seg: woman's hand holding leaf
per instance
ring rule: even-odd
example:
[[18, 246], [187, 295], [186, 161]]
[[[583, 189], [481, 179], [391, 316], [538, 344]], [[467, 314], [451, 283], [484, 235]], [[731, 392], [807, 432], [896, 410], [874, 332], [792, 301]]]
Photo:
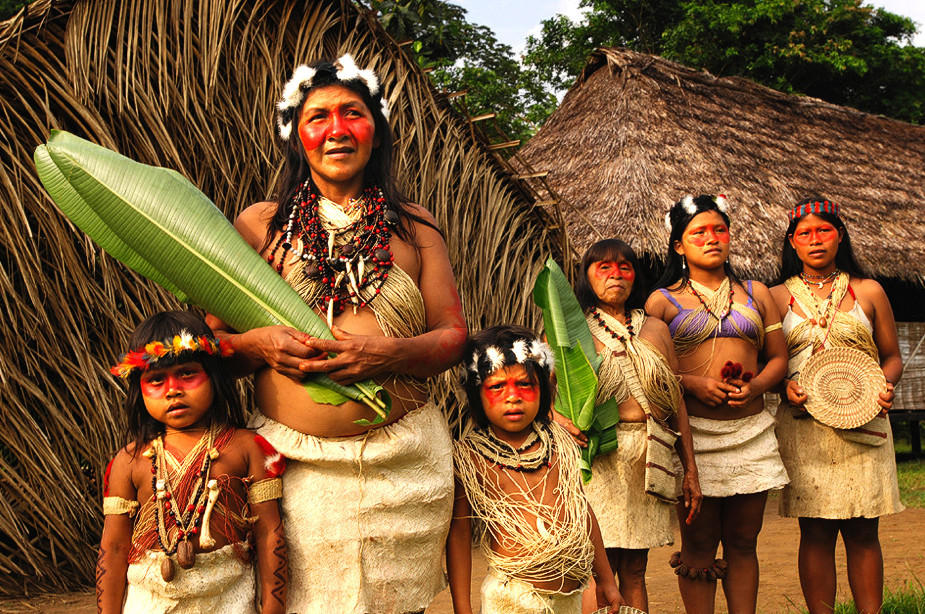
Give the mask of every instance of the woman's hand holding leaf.
[[308, 344], [313, 338], [309, 335], [287, 326], [270, 326], [252, 329], [235, 337], [234, 346], [236, 353], [255, 359], [284, 375], [301, 381], [307, 374], [298, 368], [303, 361], [317, 358], [324, 354]]
[[[335, 339], [308, 338], [305, 342], [308, 348], [315, 352], [315, 356], [299, 362], [298, 368], [302, 374], [313, 373], [324, 373], [334, 381], [343, 385], [349, 385], [355, 382], [397, 372], [396, 363], [400, 357], [396, 351], [395, 339], [389, 337], [354, 335], [334, 326], [332, 330]], [[337, 355], [329, 358], [324, 357], [329, 353]]]

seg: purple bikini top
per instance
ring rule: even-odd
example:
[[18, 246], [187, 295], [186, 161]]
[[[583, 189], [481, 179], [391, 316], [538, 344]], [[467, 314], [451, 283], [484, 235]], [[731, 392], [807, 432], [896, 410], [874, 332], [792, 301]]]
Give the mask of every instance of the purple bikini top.
[[[704, 330], [713, 316], [707, 311], [700, 307], [693, 309], [683, 308], [666, 289], [661, 287], [660, 291], [679, 311], [668, 325], [670, 333], [673, 339], [682, 338], [693, 336]], [[710, 338], [740, 338], [757, 344], [759, 335], [757, 327], [751, 320], [737, 310], [743, 308], [742, 304], [734, 304], [732, 309], [713, 331]], [[743, 307], [758, 313], [753, 305], [751, 280], [747, 280], [746, 285], [748, 293], [748, 301]], [[686, 326], [682, 330], [682, 323], [690, 316]], [[691, 312], [697, 312], [691, 317]]]

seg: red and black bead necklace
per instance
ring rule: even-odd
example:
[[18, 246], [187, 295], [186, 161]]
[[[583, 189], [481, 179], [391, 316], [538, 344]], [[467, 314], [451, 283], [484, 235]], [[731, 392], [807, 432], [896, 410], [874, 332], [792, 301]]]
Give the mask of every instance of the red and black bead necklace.
[[[625, 344], [627, 340], [627, 338], [619, 334], [606, 324], [602, 315], [596, 307], [592, 311], [592, 316], [601, 328], [611, 336], [611, 338], [616, 339]], [[629, 311], [624, 311], [625, 325], [630, 339], [636, 335], [631, 321], [631, 317]]]
[[[371, 286], [378, 295], [394, 263], [394, 257], [390, 248], [391, 228], [398, 227], [399, 215], [386, 204], [386, 200], [380, 187], [366, 188], [360, 198], [350, 202], [354, 207], [363, 207], [359, 219], [348, 227], [329, 230], [325, 228], [318, 212], [321, 197], [314, 189], [311, 181], [306, 179], [292, 200], [292, 206], [286, 227], [272, 247], [268, 261], [282, 275], [287, 254], [293, 247], [293, 237], [298, 238], [301, 245], [299, 256], [305, 276], [319, 283], [324, 289], [318, 301], [325, 305], [333, 301], [333, 312], [339, 315], [350, 302], [357, 307], [364, 307], [369, 302], [359, 297], [361, 291]], [[334, 240], [335, 235], [348, 237], [336, 247]]]
[[[187, 540], [199, 533], [203, 513], [205, 509], [205, 491], [212, 460], [208, 445], [203, 453], [202, 464], [198, 473], [195, 486], [185, 507], [179, 508], [182, 504], [175, 499], [173, 489], [167, 476], [166, 467], [161, 467], [162, 471], [159, 471], [158, 463], [166, 463], [156, 452], [151, 454], [152, 490], [155, 496], [154, 518], [158, 541], [162, 551], [169, 556], [175, 554], [182, 541]], [[168, 535], [167, 517], [172, 519], [177, 531], [173, 541]]]

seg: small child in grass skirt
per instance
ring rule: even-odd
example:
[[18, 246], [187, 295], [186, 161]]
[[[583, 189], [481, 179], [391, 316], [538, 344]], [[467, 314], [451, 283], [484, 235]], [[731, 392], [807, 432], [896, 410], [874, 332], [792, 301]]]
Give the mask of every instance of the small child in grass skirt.
[[615, 613], [623, 601], [607, 560], [596, 519], [581, 489], [578, 448], [564, 429], [551, 421], [553, 356], [548, 346], [523, 327], [496, 326], [472, 336], [464, 356], [467, 368], [463, 382], [475, 428], [457, 443], [454, 453], [456, 484], [453, 518], [447, 543], [447, 569], [455, 614], [471, 614], [471, 545], [473, 532], [490, 567], [481, 588], [481, 614], [578, 614], [581, 610], [582, 593], [593, 573], [597, 580], [597, 603]]
[[[222, 368], [222, 358], [231, 351], [215, 339], [206, 323], [192, 312], [162, 312], [141, 323], [131, 337], [132, 349], [111, 371], [129, 382], [125, 408], [131, 442], [119, 451], [105, 471], [103, 508], [105, 519], [96, 573], [98, 609], [104, 613], [206, 613], [211, 614], [284, 613], [288, 578], [286, 548], [278, 506], [285, 460], [262, 438], [244, 428], [244, 415], [230, 377]], [[260, 592], [258, 607], [252, 558], [256, 558]]]

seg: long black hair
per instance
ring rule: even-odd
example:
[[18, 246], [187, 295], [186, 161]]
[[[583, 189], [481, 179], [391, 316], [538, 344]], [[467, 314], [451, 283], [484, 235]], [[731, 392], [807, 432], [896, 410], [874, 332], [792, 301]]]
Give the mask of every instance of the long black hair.
[[275, 188], [277, 207], [273, 217], [268, 225], [264, 248], [270, 245], [276, 232], [282, 231], [286, 225], [291, 208], [291, 202], [305, 181], [311, 182], [313, 192], [319, 192], [311, 178], [310, 168], [297, 128], [309, 92], [320, 87], [335, 85], [347, 88], [359, 96], [374, 118], [374, 133], [379, 143], [373, 150], [364, 171], [364, 187], [379, 187], [389, 207], [397, 213], [401, 222], [393, 230], [401, 239], [414, 245], [414, 222], [422, 223], [440, 231], [431, 221], [410, 211], [407, 206], [409, 200], [399, 191], [392, 172], [394, 145], [394, 137], [389, 123], [383, 112], [381, 102], [384, 94], [381, 90], [373, 96], [366, 84], [359, 79], [340, 80], [337, 75], [338, 68], [332, 60], [321, 60], [310, 65], [316, 71], [310, 85], [301, 89], [302, 98], [296, 110], [288, 109], [280, 114], [289, 120], [293, 128], [285, 145], [285, 155], [279, 179]]
[[634, 309], [643, 307], [647, 293], [646, 283], [637, 256], [630, 245], [620, 239], [612, 238], [600, 241], [590, 246], [582, 257], [575, 286], [576, 297], [583, 310], [587, 311], [598, 305], [600, 301], [592, 288], [587, 275], [588, 270], [593, 263], [605, 261], [614, 261], [621, 257], [630, 263], [634, 269], [635, 277], [632, 288], [625, 305], [626, 309]]
[[[819, 211], [811, 214], [833, 225], [842, 237], [836, 254], [835, 263], [837, 268], [855, 277], [867, 277], [866, 273], [856, 260], [851, 243], [848, 230], [841, 218], [837, 215], [826, 211]], [[780, 284], [792, 276], [799, 275], [803, 270], [803, 264], [790, 243], [793, 233], [803, 216], [793, 219], [789, 224], [782, 243], [781, 268], [780, 276], [775, 283]], [[798, 204], [799, 208], [808, 203], [828, 201], [824, 197], [817, 196], [801, 200]]]
[[[148, 368], [164, 368], [191, 360], [201, 363], [212, 384], [213, 400], [208, 414], [214, 426], [245, 427], [245, 417], [232, 378], [222, 364], [222, 357], [200, 351], [166, 355]], [[202, 336], [213, 338], [212, 331], [202, 318], [190, 311], [167, 311], [155, 314], [139, 324], [131, 336], [129, 343], [133, 350], [141, 349], [150, 342], [171, 339], [185, 330], [195, 338]], [[129, 375], [127, 396], [123, 405], [127, 420], [127, 439], [134, 441], [136, 453], [147, 443], [165, 432], [165, 425], [156, 420], [147, 412], [142, 395], [140, 383], [142, 372], [136, 369]]]
[[[480, 396], [482, 382], [493, 373], [494, 369], [486, 352], [487, 348], [494, 347], [502, 352], [504, 366], [522, 364], [531, 380], [538, 384], [540, 392], [540, 403], [536, 420], [543, 424], [548, 424], [552, 418], [551, 411], [554, 391], [551, 381], [553, 367], [550, 356], [548, 364], [544, 364], [533, 358], [520, 362], [512, 350], [514, 343], [521, 340], [529, 346], [537, 340], [536, 335], [524, 327], [513, 325], [499, 325], [484, 329], [470, 336], [467, 341], [464, 352], [465, 369], [461, 383], [468, 400], [469, 408], [472, 417], [478, 427], [486, 428], [489, 423]], [[477, 351], [478, 359], [472, 360]]]
[[[730, 219], [727, 213], [721, 209], [717, 203], [717, 196], [702, 194], [692, 199], [684, 198], [675, 203], [669, 211], [667, 217], [671, 226], [666, 257], [666, 266], [661, 276], [654, 286], [658, 288], [669, 288], [678, 282], [678, 289], [684, 289], [689, 282], [689, 269], [682, 266], [682, 258], [674, 249], [675, 241], [680, 242], [687, 227], [695, 216], [706, 211], [715, 211], [720, 215], [727, 227], [730, 227]], [[732, 269], [728, 259], [723, 265], [724, 271], [733, 284], [744, 286]], [[690, 207], [693, 211], [689, 212]]]

